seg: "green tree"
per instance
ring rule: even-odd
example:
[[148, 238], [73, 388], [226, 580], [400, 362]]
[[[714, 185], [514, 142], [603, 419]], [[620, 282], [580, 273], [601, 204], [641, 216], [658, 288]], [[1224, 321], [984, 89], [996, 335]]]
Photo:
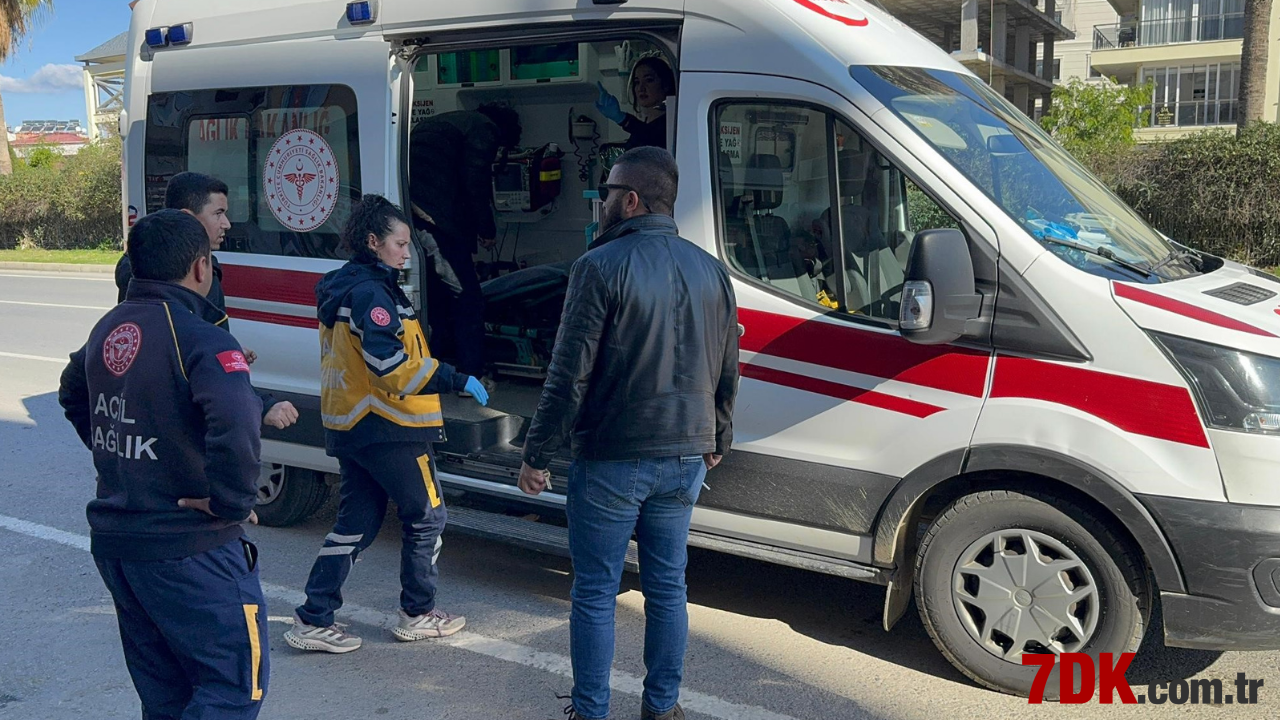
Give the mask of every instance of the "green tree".
[[1066, 83], [1056, 86], [1052, 92], [1052, 105], [1049, 112], [1041, 119], [1041, 126], [1067, 149], [1078, 157], [1120, 146], [1134, 145], [1133, 128], [1146, 125], [1148, 120], [1142, 106], [1150, 101], [1153, 89], [1148, 85], [1134, 87], [1113, 83], [1087, 83], [1076, 77]]
[[[22, 39], [33, 27], [44, 9], [52, 8], [52, 0], [0, 0], [0, 62], [6, 60], [17, 48]], [[13, 173], [3, 109], [3, 98], [0, 96], [0, 175], [8, 175]]]
[[28, 166], [32, 168], [38, 168], [52, 166], [58, 163], [62, 160], [62, 156], [50, 146], [46, 145], [41, 145], [32, 149], [28, 154], [25, 161]]

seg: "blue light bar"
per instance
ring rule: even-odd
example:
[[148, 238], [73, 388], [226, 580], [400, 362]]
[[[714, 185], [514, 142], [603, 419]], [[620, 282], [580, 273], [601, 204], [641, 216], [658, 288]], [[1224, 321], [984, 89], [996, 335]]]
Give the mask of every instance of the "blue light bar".
[[358, 25], [369, 24], [373, 22], [373, 12], [370, 0], [359, 0], [357, 1], [348, 3], [346, 10], [346, 16], [349, 23], [353, 25]]
[[169, 43], [173, 45], [182, 45], [189, 44], [192, 39], [192, 32], [193, 26], [191, 22], [172, 26], [168, 30], [167, 35]]
[[164, 47], [168, 45], [168, 41], [165, 28], [152, 28], [145, 31], [145, 41], [148, 46], [152, 48]]

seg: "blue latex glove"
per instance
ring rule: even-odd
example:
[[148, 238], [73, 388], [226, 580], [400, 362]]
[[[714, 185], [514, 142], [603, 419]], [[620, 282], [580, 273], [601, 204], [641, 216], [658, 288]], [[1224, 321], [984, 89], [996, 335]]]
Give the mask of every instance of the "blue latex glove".
[[608, 92], [600, 82], [596, 82], [599, 90], [599, 97], [596, 103], [596, 108], [603, 116], [612, 121], [619, 124], [625, 120], [626, 115], [621, 108], [618, 99]]
[[489, 398], [488, 393], [481, 381], [472, 375], [468, 379], [465, 386], [465, 391], [471, 394], [478, 403], [483, 406], [487, 406]]

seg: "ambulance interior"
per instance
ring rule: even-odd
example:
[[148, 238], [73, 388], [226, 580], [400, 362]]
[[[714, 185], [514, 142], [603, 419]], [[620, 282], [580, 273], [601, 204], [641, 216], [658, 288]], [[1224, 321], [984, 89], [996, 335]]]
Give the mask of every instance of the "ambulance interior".
[[[448, 441], [441, 448], [443, 460], [471, 464], [470, 474], [500, 474], [517, 467], [527, 425], [536, 410], [558, 325], [570, 267], [598, 234], [600, 203], [592, 197], [630, 137], [626, 131], [596, 110], [600, 84], [619, 101], [622, 111], [635, 115], [628, 86], [632, 67], [642, 58], [656, 56], [675, 69], [674, 40], [655, 35], [634, 35], [583, 42], [578, 40], [421, 54], [414, 65], [411, 127], [434, 116], [498, 102], [518, 112], [522, 129], [520, 147], [501, 147], [493, 164], [493, 193], [497, 231], [493, 248], [480, 248], [474, 258], [484, 297], [484, 352], [486, 372], [496, 383], [488, 408], [461, 397], [444, 397]], [[439, 329], [432, 327], [432, 350], [447, 362], [453, 359], [449, 343], [436, 344]], [[675, 96], [666, 100], [668, 138], [674, 137]], [[427, 299], [426, 283], [439, 282], [433, 273], [424, 271], [422, 298]], [[433, 326], [440, 322], [427, 301], [426, 316]], [[404, 168], [412, 189], [415, 168]]]
[[[513, 478], [530, 418], [536, 410], [555, 338], [570, 267], [599, 232], [600, 204], [591, 197], [628, 140], [627, 132], [597, 111], [598, 83], [620, 100], [624, 112], [635, 113], [627, 86], [633, 65], [641, 58], [656, 55], [677, 67], [663, 38], [649, 36], [419, 55], [413, 76], [413, 123], [454, 110], [477, 110], [483, 103], [505, 103], [519, 114], [522, 127], [521, 148], [502, 148], [495, 159], [493, 189], [497, 220], [496, 244], [474, 256], [484, 295], [485, 369], [497, 383], [487, 408], [460, 397], [443, 397], [447, 430], [441, 461], [467, 465], [468, 474]], [[821, 310], [896, 318], [910, 238], [906, 180], [852, 130], [823, 111], [801, 105], [756, 101], [718, 105], [717, 208], [725, 257], [734, 269]], [[676, 97], [667, 99], [667, 147], [674, 152]], [[451, 350], [432, 339], [433, 352], [448, 362]], [[564, 472], [568, 458], [567, 443], [552, 472]], [[424, 270], [423, 284], [438, 280]], [[404, 168], [412, 188], [414, 168]], [[427, 319], [438, 321], [427, 304]]]

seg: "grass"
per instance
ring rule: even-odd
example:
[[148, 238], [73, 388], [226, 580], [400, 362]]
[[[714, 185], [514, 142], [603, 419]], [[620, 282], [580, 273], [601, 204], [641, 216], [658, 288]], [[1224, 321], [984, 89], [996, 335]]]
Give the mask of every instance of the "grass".
[[8, 250], [0, 250], [0, 262], [55, 263], [78, 264], [95, 264], [114, 265], [122, 254], [119, 250], [90, 249], [78, 250], [13, 249]]

